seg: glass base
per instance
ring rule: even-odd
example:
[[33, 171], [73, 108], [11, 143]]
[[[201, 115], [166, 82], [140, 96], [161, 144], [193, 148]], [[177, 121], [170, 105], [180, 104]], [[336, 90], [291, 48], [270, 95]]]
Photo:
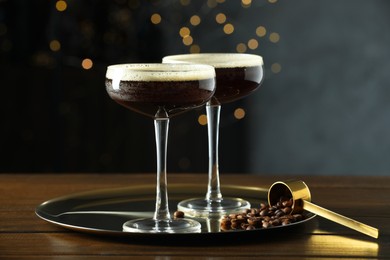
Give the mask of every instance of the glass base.
[[178, 210], [184, 212], [186, 216], [195, 217], [221, 216], [226, 214], [243, 212], [246, 209], [250, 208], [251, 206], [249, 202], [245, 200], [238, 198], [224, 198], [220, 201], [210, 202], [203, 198], [194, 198], [179, 202], [178, 206]]
[[187, 219], [175, 219], [168, 221], [160, 221], [152, 219], [137, 219], [128, 221], [123, 224], [123, 231], [127, 232], [146, 233], [197, 233], [201, 232], [201, 224], [195, 220]]

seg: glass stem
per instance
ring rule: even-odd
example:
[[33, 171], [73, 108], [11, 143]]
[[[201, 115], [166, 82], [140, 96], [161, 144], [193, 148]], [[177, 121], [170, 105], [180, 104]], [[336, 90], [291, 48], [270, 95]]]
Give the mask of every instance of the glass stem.
[[207, 119], [208, 131], [208, 139], [209, 159], [208, 182], [208, 188], [206, 196], [206, 199], [210, 204], [215, 202], [218, 203], [222, 201], [222, 195], [220, 189], [219, 173], [218, 152], [219, 134], [219, 130], [220, 112], [221, 108], [220, 104], [214, 104], [210, 101], [206, 106]]
[[167, 178], [166, 164], [167, 158], [167, 143], [168, 139], [169, 119], [168, 117], [157, 117], [157, 113], [154, 121], [155, 131], [156, 146], [157, 158], [157, 174], [156, 197], [156, 202], [155, 211], [153, 219], [161, 221], [167, 221], [167, 222], [171, 220], [168, 203]]

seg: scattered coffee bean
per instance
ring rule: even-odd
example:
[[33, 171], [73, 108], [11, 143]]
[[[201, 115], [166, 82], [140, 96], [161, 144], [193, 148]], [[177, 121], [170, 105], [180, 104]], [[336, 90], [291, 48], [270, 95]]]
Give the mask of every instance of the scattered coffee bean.
[[184, 218], [185, 217], [185, 213], [181, 211], [175, 211], [174, 214], [174, 218]]
[[305, 216], [301, 214], [297, 214], [291, 215], [293, 202], [292, 198], [285, 197], [281, 197], [275, 205], [271, 206], [265, 203], [261, 203], [259, 208], [255, 208], [247, 209], [244, 212], [240, 213], [225, 215], [221, 220], [221, 230], [227, 231], [228, 230], [250, 230], [261, 229], [279, 226], [284, 226], [296, 222], [303, 220]]
[[253, 226], [249, 225], [244, 229], [247, 230], [252, 230], [257, 229]]

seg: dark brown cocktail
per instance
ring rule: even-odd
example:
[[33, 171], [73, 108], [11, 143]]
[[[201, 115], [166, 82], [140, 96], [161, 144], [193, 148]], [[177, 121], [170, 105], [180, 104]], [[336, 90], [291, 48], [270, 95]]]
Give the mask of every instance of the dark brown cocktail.
[[215, 90], [215, 70], [212, 66], [188, 64], [179, 65], [169, 64], [122, 64], [107, 67], [105, 86], [108, 93], [113, 100], [127, 108], [145, 115], [154, 119], [157, 156], [157, 171], [156, 204], [153, 218], [138, 219], [130, 220], [123, 224], [123, 230], [127, 232], [156, 233], [175, 233], [200, 232], [201, 224], [193, 219], [172, 219], [169, 211], [168, 200], [166, 168], [166, 160], [169, 119], [173, 116], [203, 104], [210, 100]]
[[173, 81], [128, 81], [124, 80], [119, 83], [119, 88], [114, 88], [112, 79], [106, 79], [106, 86], [108, 93], [113, 100], [127, 108], [150, 117], [154, 118], [157, 110], [163, 107], [170, 117], [185, 111], [202, 105], [209, 100], [213, 92], [214, 79], [209, 79]]
[[218, 152], [219, 126], [221, 104], [232, 102], [244, 97], [250, 94], [260, 86], [263, 79], [263, 60], [261, 56], [249, 54], [229, 53], [201, 53], [199, 54], [188, 54], [167, 56], [163, 58], [163, 62], [170, 63], [174, 62], [183, 64], [190, 63], [207, 64], [212, 66], [216, 69], [217, 86], [215, 94], [211, 101], [207, 103], [206, 107], [208, 124], [209, 160], [209, 172], [208, 189], [205, 198], [196, 198], [183, 201], [178, 204], [178, 209], [183, 211], [190, 215], [197, 216], [203, 216], [221, 214], [240, 211], [251, 206], [248, 202], [239, 198], [224, 198], [220, 190]]
[[249, 67], [221, 68], [216, 68], [217, 88], [214, 97], [222, 104], [232, 102], [242, 98], [250, 94], [258, 88], [262, 79], [262, 70], [261, 66], [247, 66]]

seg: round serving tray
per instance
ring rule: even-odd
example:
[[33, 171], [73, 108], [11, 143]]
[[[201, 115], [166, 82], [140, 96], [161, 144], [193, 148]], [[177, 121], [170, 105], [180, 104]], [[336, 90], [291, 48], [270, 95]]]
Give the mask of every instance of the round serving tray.
[[[306, 218], [301, 221], [283, 226], [277, 226], [264, 229], [259, 229], [247, 231], [243, 230], [225, 231], [220, 231], [220, 217], [200, 218], [195, 218], [202, 224], [202, 229], [200, 233], [139, 233], [123, 232], [122, 227], [123, 223], [131, 219], [147, 217], [152, 217], [155, 205], [155, 186], [151, 185], [144, 185], [140, 186], [133, 186], [121, 188], [96, 190], [87, 192], [78, 193], [53, 199], [43, 203], [36, 208], [36, 214], [42, 219], [57, 225], [76, 231], [108, 236], [112, 236], [147, 239], [160, 239], [165, 237], [185, 239], [190, 238], [198, 240], [198, 238], [211, 238], [235, 236], [257, 236], [261, 234], [268, 234], [286, 230], [290, 228], [304, 227], [303, 224], [312, 219], [315, 215], [306, 212]], [[261, 202], [267, 202], [267, 189], [242, 186], [226, 185], [221, 187], [224, 197], [239, 197], [249, 201], [252, 207], [259, 207]], [[205, 188], [203, 185], [179, 184], [171, 184], [169, 187], [169, 206], [171, 211], [175, 211], [177, 203], [182, 200], [194, 197], [203, 197]]]

